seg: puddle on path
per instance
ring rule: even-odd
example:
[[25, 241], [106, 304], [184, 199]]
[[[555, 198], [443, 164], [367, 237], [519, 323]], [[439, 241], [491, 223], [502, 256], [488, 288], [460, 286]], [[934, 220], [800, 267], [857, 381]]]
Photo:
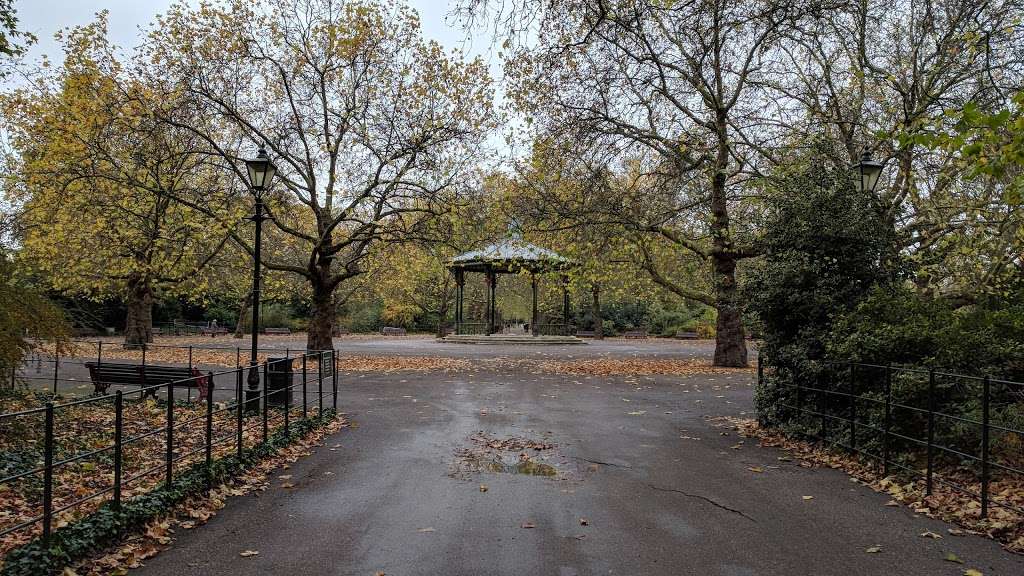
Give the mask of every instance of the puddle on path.
[[562, 456], [553, 443], [521, 437], [496, 438], [483, 432], [479, 432], [469, 437], [469, 447], [459, 448], [454, 451], [455, 459], [452, 464], [449, 476], [465, 479], [480, 473], [503, 473], [536, 476], [552, 479], [565, 479], [568, 475], [570, 461]]

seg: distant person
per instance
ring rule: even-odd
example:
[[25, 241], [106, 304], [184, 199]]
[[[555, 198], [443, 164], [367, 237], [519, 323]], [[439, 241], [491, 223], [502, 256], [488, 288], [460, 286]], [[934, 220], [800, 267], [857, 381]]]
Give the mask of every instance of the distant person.
[[211, 337], [215, 337], [218, 332], [218, 323], [216, 319], [213, 319], [210, 323], [210, 327]]

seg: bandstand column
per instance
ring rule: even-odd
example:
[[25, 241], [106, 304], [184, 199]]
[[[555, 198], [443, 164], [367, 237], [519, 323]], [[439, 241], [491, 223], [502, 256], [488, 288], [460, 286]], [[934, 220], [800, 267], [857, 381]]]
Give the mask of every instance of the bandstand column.
[[456, 285], [456, 298], [455, 321], [455, 334], [462, 334], [464, 294], [464, 287], [465, 281], [463, 269], [459, 268], [454, 270]]
[[540, 335], [538, 321], [539, 317], [538, 310], [538, 287], [537, 278], [535, 273], [531, 273], [532, 305], [531, 323], [530, 327], [532, 336], [536, 336]]
[[488, 269], [486, 274], [488, 290], [487, 323], [487, 335], [491, 335], [495, 333], [495, 324], [496, 312], [495, 308], [496, 302], [495, 296], [496, 286], [496, 274], [492, 269]]
[[562, 280], [563, 298], [563, 326], [567, 336], [569, 329], [569, 320], [570, 304], [568, 288], [569, 282], [568, 276], [563, 276]]

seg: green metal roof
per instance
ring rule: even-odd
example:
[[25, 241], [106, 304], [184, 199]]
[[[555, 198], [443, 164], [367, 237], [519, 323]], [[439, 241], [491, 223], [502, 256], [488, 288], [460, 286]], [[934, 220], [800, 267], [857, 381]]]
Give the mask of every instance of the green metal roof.
[[470, 251], [453, 258], [450, 267], [472, 271], [484, 271], [489, 268], [499, 272], [513, 272], [519, 269], [525, 269], [534, 271], [561, 270], [571, 267], [573, 262], [551, 250], [534, 245], [513, 237], [477, 250]]

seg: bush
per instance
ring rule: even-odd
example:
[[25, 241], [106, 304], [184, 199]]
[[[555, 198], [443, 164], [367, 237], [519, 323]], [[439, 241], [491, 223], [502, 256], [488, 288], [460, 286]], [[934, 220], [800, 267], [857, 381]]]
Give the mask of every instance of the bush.
[[767, 425], [783, 425], [792, 416], [784, 404], [794, 405], [789, 384], [811, 385], [821, 378], [820, 361], [825, 359], [825, 343], [834, 320], [863, 299], [875, 285], [888, 281], [893, 274], [886, 268], [891, 247], [895, 244], [892, 230], [885, 223], [875, 197], [855, 191], [847, 168], [812, 159], [790, 173], [781, 174], [767, 191], [763, 244], [766, 253], [757, 266], [752, 268], [745, 288], [750, 314], [755, 317], [762, 332], [761, 358], [774, 369], [772, 379], [776, 385], [757, 390], [755, 399], [760, 421]]
[[364, 333], [379, 332], [383, 325], [381, 317], [382, 307], [380, 303], [368, 303], [367, 305], [356, 308], [352, 311], [345, 320], [345, 322], [351, 331], [357, 333]]

